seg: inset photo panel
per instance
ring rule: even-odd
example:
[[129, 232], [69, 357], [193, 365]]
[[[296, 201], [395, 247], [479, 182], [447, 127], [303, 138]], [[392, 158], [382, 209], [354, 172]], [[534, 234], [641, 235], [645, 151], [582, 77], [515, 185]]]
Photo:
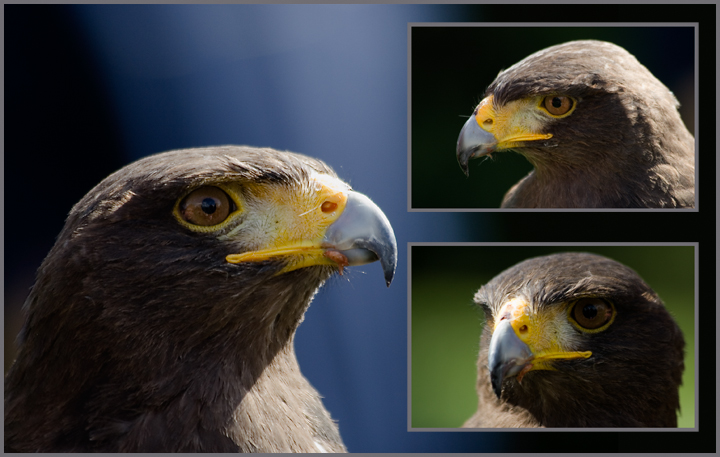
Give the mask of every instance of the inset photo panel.
[[453, 244], [410, 243], [409, 353], [409, 431], [526, 429], [571, 430], [583, 429], [627, 431], [650, 430], [697, 430], [696, 362], [697, 294], [697, 244]]
[[674, 210], [696, 211], [696, 116], [698, 85], [697, 24], [564, 24], [414, 23], [409, 26], [409, 183], [408, 209], [418, 211], [446, 211], [555, 209], [559, 208], [603, 211]]

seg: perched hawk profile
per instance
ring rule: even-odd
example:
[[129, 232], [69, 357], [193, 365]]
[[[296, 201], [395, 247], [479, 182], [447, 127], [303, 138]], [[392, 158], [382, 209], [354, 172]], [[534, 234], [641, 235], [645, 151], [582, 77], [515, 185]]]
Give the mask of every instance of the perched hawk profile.
[[485, 92], [485, 96], [461, 130], [457, 144], [457, 158], [465, 174], [469, 173], [468, 163], [470, 159], [509, 149], [519, 152], [533, 165], [534, 170], [509, 190], [503, 199], [502, 208], [678, 208], [694, 207], [695, 146], [693, 137], [683, 123], [677, 110], [678, 102], [673, 94], [626, 50], [611, 43], [587, 40], [566, 43], [539, 51], [500, 73]]
[[39, 268], [35, 284], [26, 302], [27, 319], [20, 337], [19, 354], [5, 381], [5, 452], [339, 452], [346, 451], [336, 428], [317, 393], [299, 371], [292, 339], [317, 289], [330, 276], [346, 267], [380, 260], [388, 286], [395, 272], [397, 251], [394, 233], [385, 215], [368, 197], [353, 191], [323, 162], [299, 154], [247, 147], [227, 146], [173, 151], [144, 158], [107, 177], [74, 206], [52, 250]]
[[486, 321], [480, 344], [477, 387], [479, 402], [477, 411], [463, 426], [472, 428], [594, 427], [677, 427], [678, 391], [684, 366], [684, 341], [681, 331], [656, 294], [633, 270], [608, 258], [586, 253], [564, 253], [526, 260], [499, 274], [477, 292], [475, 302], [484, 310]]

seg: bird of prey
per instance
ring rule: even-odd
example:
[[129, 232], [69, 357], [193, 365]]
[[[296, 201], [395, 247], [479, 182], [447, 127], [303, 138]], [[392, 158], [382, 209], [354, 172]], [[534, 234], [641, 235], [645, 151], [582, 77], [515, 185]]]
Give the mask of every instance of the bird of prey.
[[393, 277], [398, 256], [394, 233], [384, 213], [367, 197], [350, 189], [325, 163], [299, 154], [247, 147], [227, 146], [172, 151], [144, 158], [107, 177], [73, 207], [58, 240], [38, 270], [36, 282], [26, 302], [27, 319], [20, 336], [19, 354], [5, 381], [5, 451], [200, 452], [345, 452], [338, 430], [316, 392], [300, 372], [293, 345], [294, 333], [320, 284], [345, 267], [380, 261], [388, 286]]
[[479, 290], [473, 299], [485, 311], [486, 323], [481, 339], [478, 367], [477, 389], [479, 400], [477, 412], [463, 425], [470, 428], [594, 427], [677, 427], [678, 391], [683, 370], [684, 339], [679, 328], [655, 292], [631, 269], [606, 257], [585, 253], [563, 253], [526, 260], [502, 272]]
[[694, 184], [695, 154], [694, 139], [683, 123], [677, 109], [679, 105], [674, 95], [625, 49], [607, 42], [587, 40], [564, 43], [536, 52], [499, 74], [485, 92], [485, 96], [461, 130], [456, 151], [459, 164], [467, 176], [470, 159], [509, 149], [520, 152], [535, 169], [510, 189], [505, 196], [501, 206], [509, 208], [675, 208], [694, 207]]

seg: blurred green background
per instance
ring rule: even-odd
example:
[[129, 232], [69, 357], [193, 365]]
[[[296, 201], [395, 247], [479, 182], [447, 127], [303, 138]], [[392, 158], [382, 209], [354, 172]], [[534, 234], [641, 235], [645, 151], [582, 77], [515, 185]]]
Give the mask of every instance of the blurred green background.
[[519, 154], [509, 151], [493, 154], [493, 158], [474, 159], [470, 163], [470, 176], [466, 179], [455, 158], [455, 147], [460, 130], [490, 84], [500, 71], [509, 67], [531, 54], [547, 47], [579, 39], [597, 39], [611, 42], [623, 47], [631, 53], [674, 93], [681, 103], [680, 113], [690, 131], [694, 132], [694, 73], [695, 55], [694, 29], [690, 27], [491, 27], [467, 26], [459, 27], [417, 27], [411, 28], [411, 208], [498, 208], [506, 191], [533, 169], [530, 163]]
[[411, 312], [411, 427], [416, 428], [459, 428], [477, 409], [476, 382], [476, 366], [481, 330], [484, 323], [483, 313], [471, 300], [480, 287], [502, 271], [528, 258], [562, 252], [574, 251], [591, 252], [611, 258], [632, 268], [656, 291], [680, 326], [686, 342], [685, 370], [680, 391], [681, 411], [678, 417], [678, 427], [695, 428], [695, 353], [694, 302], [695, 248], [690, 246], [439, 246], [413, 246], [412, 247]]

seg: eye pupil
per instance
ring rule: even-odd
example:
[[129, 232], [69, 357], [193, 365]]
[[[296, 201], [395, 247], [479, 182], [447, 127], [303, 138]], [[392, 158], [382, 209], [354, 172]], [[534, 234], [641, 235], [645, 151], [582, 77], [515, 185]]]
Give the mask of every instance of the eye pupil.
[[212, 198], [208, 197], [208, 198], [203, 199], [200, 206], [201, 206], [202, 211], [207, 214], [211, 214], [215, 212], [217, 208], [217, 206], [216, 201]]
[[543, 104], [548, 113], [554, 116], [561, 116], [567, 114], [572, 108], [575, 102], [570, 97], [564, 96], [548, 96], [543, 99]]
[[235, 204], [225, 191], [220, 188], [211, 186], [205, 186], [197, 189], [188, 194], [180, 203], [178, 209], [179, 216], [188, 223], [199, 226], [213, 226], [222, 223], [236, 208]]
[[615, 311], [611, 304], [604, 300], [599, 298], [581, 298], [575, 302], [570, 312], [570, 316], [575, 323], [584, 329], [592, 330], [599, 329], [607, 324], [612, 320]]
[[582, 312], [585, 318], [589, 319], [590, 320], [594, 319], [597, 316], [598, 312], [597, 307], [593, 304], [589, 304], [585, 306], [584, 305]]

